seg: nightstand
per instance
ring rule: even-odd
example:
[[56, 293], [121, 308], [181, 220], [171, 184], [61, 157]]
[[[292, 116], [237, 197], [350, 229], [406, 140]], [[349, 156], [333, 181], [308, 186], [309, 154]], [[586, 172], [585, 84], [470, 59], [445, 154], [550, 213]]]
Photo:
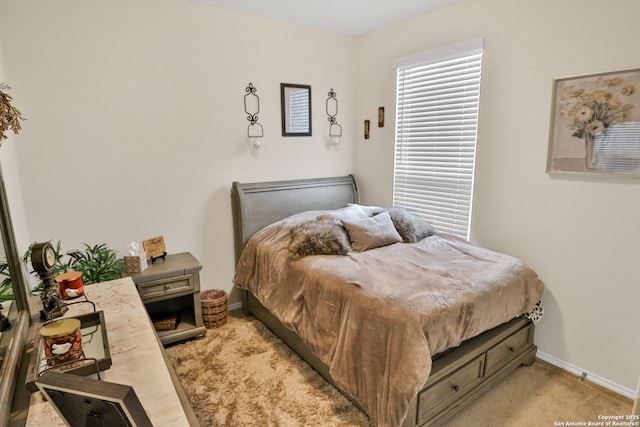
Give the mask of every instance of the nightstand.
[[133, 280], [150, 317], [152, 321], [167, 316], [177, 315], [177, 325], [175, 329], [157, 330], [158, 336], [163, 345], [203, 335], [207, 332], [203, 323], [201, 306], [199, 272], [202, 267], [197, 259], [191, 253], [182, 253], [167, 255], [164, 260], [158, 259], [141, 273], [132, 273], [128, 274]]

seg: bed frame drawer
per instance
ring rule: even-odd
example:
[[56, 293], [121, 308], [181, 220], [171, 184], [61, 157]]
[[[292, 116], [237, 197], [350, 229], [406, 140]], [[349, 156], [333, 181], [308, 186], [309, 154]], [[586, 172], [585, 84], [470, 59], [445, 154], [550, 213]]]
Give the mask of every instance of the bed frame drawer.
[[485, 360], [484, 353], [471, 361], [440, 381], [430, 386], [420, 393], [418, 405], [418, 410], [419, 420], [430, 418], [433, 414], [438, 412], [463, 395], [474, 388], [477, 384], [481, 382], [484, 375], [484, 364]]
[[532, 327], [526, 327], [505, 339], [487, 351], [486, 360], [486, 366], [487, 374], [489, 375], [499, 368], [505, 363], [512, 358], [513, 355], [523, 350], [530, 340], [530, 334], [532, 334]]

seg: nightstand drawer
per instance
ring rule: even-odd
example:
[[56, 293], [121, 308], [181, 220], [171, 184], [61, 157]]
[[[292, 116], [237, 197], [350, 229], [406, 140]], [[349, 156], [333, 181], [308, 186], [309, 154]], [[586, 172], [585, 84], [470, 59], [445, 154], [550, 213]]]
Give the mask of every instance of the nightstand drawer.
[[442, 410], [443, 406], [446, 406], [460, 395], [466, 393], [482, 380], [484, 368], [484, 353], [457, 370], [447, 377], [429, 387], [419, 394], [418, 411], [418, 419], [428, 418]]
[[502, 341], [487, 351], [486, 364], [487, 373], [490, 374], [494, 369], [498, 369], [501, 365], [502, 362], [514, 353], [519, 351], [526, 345], [529, 340], [529, 335], [532, 327], [526, 327]]
[[148, 299], [187, 292], [191, 292], [195, 289], [192, 275], [184, 275], [151, 281], [147, 283], [138, 284], [138, 290], [143, 301]]

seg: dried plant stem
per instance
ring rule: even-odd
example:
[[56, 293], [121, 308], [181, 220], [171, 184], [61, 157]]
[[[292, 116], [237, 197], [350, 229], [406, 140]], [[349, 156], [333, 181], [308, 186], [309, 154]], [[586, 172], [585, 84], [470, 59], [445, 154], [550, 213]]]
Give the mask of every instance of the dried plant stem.
[[6, 131], [10, 129], [17, 135], [21, 129], [20, 120], [24, 120], [19, 110], [11, 105], [12, 97], [4, 91], [11, 88], [3, 82], [0, 86], [0, 141], [7, 139]]

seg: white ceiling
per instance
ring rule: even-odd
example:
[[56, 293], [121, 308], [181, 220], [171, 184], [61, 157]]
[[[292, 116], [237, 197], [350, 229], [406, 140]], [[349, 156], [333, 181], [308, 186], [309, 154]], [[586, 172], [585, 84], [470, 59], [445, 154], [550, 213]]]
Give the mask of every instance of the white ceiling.
[[290, 22], [352, 36], [357, 36], [430, 11], [452, 3], [458, 0], [192, 0], [233, 10], [283, 21]]

